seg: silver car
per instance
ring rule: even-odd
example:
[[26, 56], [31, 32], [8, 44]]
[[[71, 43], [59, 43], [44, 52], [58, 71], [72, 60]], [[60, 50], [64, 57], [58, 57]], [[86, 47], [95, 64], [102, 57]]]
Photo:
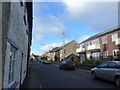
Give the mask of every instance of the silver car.
[[120, 88], [120, 61], [108, 61], [106, 62], [105, 62], [100, 65], [99, 65], [96, 67], [92, 69], [91, 70], [91, 77], [94, 79], [100, 78], [115, 82], [117, 86], [119, 86]]

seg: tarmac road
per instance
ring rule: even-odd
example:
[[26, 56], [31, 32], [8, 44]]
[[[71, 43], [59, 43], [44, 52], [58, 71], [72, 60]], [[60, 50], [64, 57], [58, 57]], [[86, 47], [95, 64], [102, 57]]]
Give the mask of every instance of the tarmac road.
[[26, 88], [117, 88], [115, 84], [111, 82], [103, 80], [93, 80], [90, 75], [91, 74], [80, 70], [63, 70], [59, 69], [59, 67], [55, 65], [51, 64], [49, 65], [45, 64], [41, 64], [38, 62], [34, 62], [36, 63], [30, 64], [30, 72], [27, 78], [24, 83], [23, 87]]

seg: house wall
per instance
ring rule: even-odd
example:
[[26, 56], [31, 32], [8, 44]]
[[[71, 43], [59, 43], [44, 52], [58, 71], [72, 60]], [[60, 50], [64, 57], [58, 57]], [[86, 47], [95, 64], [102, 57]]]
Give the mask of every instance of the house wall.
[[54, 62], [54, 53], [48, 53], [47, 56], [48, 56], [48, 60], [53, 60]]
[[2, 2], [0, 0], [0, 90], [2, 89]]
[[[60, 50], [60, 56], [62, 60], [65, 56], [66, 59], [69, 55], [73, 54], [78, 56], [77, 52], [76, 54], [76, 49], [78, 48], [79, 44], [76, 42], [74, 41], [72, 42], [64, 47], [65, 48]], [[65, 49], [65, 54], [64, 52]]]
[[[87, 57], [87, 54], [90, 54], [91, 57], [92, 55], [91, 51], [87, 50], [86, 43], [88, 43], [89, 41], [90, 45], [92, 45], [92, 41], [95, 40], [99, 39], [97, 40], [99, 40], [100, 48], [100, 60], [104, 60], [102, 61], [107, 60], [112, 60], [113, 56], [112, 58], [113, 54], [113, 50], [118, 49], [119, 49], [118, 45], [117, 47], [114, 40], [114, 42], [112, 42], [112, 34], [116, 34], [117, 33], [118, 34], [118, 38], [120, 38], [120, 30], [116, 30], [116, 31], [106, 34], [102, 36], [96, 38], [92, 40], [87, 41], [83, 43], [80, 44], [84, 44], [84, 45], [86, 49], [85, 53]], [[103, 44], [102, 39], [103, 37], [107, 37], [107, 44]], [[104, 51], [108, 51], [108, 57], [106, 58], [103, 57], [103, 53]], [[98, 50], [98, 52], [99, 52], [99, 51]]]
[[[9, 27], [8, 31], [7, 40], [10, 40], [11, 40], [14, 45], [17, 46], [16, 58], [15, 65], [14, 80], [14, 81], [8, 84], [9, 71], [10, 63], [10, 49], [12, 45], [11, 44], [9, 41], [7, 41], [6, 53], [5, 62], [4, 77], [4, 81], [3, 88], [7, 88], [12, 86], [15, 83], [13, 82], [17, 82], [17, 86], [15, 87], [19, 87], [21, 81], [21, 85], [26, 75], [26, 68], [27, 62], [27, 58], [28, 52], [27, 54], [28, 48], [28, 36], [26, 32], [26, 30], [28, 30], [27, 16], [27, 12], [24, 11], [26, 11], [25, 4], [24, 2], [22, 7], [19, 2], [11, 2], [10, 12]], [[26, 25], [25, 25], [23, 17], [25, 14], [26, 20]]]

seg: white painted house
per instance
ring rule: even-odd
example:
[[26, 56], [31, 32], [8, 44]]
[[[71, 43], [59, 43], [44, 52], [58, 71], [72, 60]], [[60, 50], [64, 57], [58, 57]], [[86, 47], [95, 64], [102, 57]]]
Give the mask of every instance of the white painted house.
[[[0, 21], [2, 18], [2, 30], [0, 28], [0, 30], [2, 33], [2, 38], [0, 44], [2, 41], [2, 52], [0, 52], [0, 53], [2, 60], [0, 59], [1, 61], [0, 66], [2, 66], [2, 70], [0, 70], [0, 89], [5, 88], [19, 88], [20, 86], [23, 82], [26, 76], [28, 64], [30, 50], [32, 35], [32, 2], [0, 2], [0, 5], [2, 5], [2, 13], [0, 13]], [[1, 48], [1, 44], [0, 46]]]

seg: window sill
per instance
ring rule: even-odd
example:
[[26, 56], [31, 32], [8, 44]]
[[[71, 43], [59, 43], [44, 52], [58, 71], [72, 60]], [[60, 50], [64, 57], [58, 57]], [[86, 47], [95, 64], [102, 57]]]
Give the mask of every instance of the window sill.
[[11, 84], [8, 89], [15, 88], [17, 87], [18, 83], [19, 82], [14, 81], [9, 84]]

